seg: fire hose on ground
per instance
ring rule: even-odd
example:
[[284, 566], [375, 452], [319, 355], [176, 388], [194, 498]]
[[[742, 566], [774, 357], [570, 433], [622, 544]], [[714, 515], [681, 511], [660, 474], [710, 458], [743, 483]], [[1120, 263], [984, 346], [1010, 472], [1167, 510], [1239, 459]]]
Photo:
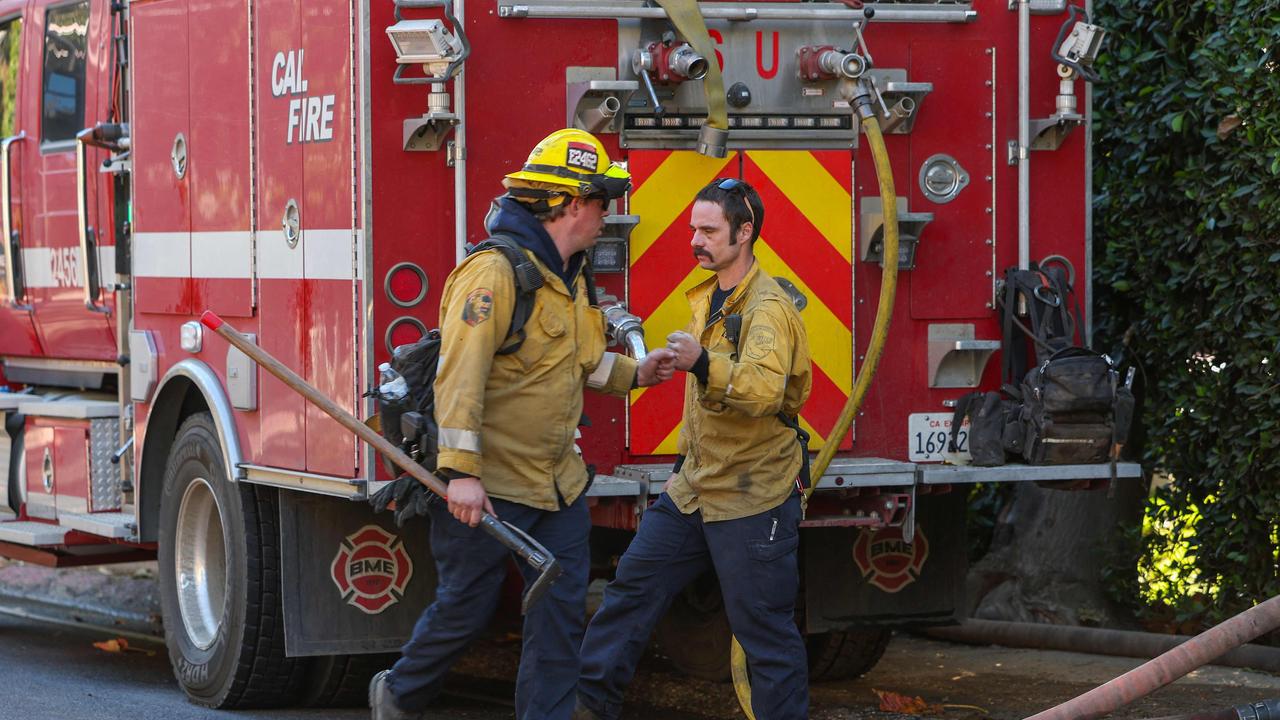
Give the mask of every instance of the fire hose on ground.
[[[1190, 636], [1037, 623], [968, 619], [957, 625], [921, 629], [921, 634], [952, 642], [1045, 650], [1052, 650], [1147, 659], [1153, 658], [1189, 640]], [[1231, 650], [1214, 660], [1215, 665], [1244, 668], [1280, 673], [1280, 648], [1247, 644]]]
[[[831, 462], [842, 439], [848, 432], [868, 393], [886, 342], [895, 299], [898, 272], [899, 234], [897, 214], [891, 210], [897, 207], [895, 187], [888, 154], [874, 107], [873, 91], [861, 82], [855, 91], [852, 103], [861, 118], [861, 128], [867, 139], [874, 163], [883, 207], [889, 209], [884, 214], [881, 287], [877, 312], [869, 343], [852, 392], [811, 468], [811, 485], [803, 492], [806, 501]], [[751, 705], [750, 682], [745, 653], [735, 636], [731, 646], [731, 669], [735, 691], [747, 720], [755, 720]]]
[[1032, 716], [1027, 720], [1092, 720], [1108, 714], [1169, 684], [1231, 650], [1280, 627], [1280, 595], [1247, 610], [1198, 635], [1140, 666], [1078, 697]]

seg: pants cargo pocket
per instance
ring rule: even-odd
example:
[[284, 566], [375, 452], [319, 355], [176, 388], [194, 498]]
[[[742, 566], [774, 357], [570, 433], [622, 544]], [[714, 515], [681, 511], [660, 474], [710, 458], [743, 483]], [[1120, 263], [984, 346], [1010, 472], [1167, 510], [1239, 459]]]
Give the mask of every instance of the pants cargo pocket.
[[793, 609], [798, 586], [798, 573], [797, 550], [799, 542], [799, 534], [784, 537], [778, 537], [773, 540], [752, 540], [747, 542], [748, 568], [755, 590], [751, 604], [765, 613], [789, 612]]
[[799, 534], [788, 537], [781, 537], [771, 541], [767, 540], [752, 540], [747, 543], [748, 555], [754, 560], [767, 563], [772, 562], [796, 550], [799, 542]]

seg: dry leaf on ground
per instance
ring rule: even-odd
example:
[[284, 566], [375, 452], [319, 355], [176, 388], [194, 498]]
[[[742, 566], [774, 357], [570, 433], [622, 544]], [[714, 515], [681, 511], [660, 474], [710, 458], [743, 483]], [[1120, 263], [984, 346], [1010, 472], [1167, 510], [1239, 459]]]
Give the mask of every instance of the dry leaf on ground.
[[914, 715], [937, 714], [944, 712], [944, 708], [940, 705], [931, 705], [920, 697], [912, 697], [889, 691], [883, 691], [872, 688], [879, 699], [880, 703], [879, 709], [883, 711]]
[[93, 643], [94, 647], [109, 653], [119, 653], [128, 649], [128, 641], [124, 638], [121, 637]]

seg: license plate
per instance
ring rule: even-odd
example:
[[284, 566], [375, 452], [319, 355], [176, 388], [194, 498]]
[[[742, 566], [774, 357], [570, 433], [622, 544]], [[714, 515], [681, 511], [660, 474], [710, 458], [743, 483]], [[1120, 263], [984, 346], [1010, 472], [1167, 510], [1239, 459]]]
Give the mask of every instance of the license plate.
[[[952, 424], [953, 413], [915, 413], [908, 416], [908, 450], [909, 460], [913, 462], [942, 462], [945, 456]], [[968, 437], [969, 422], [966, 417], [957, 435], [957, 455], [965, 459], [969, 458]]]

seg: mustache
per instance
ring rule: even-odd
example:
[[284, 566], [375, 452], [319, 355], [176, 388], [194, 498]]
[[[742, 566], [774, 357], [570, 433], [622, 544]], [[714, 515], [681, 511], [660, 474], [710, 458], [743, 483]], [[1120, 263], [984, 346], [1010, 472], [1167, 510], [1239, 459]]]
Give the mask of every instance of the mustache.
[[704, 250], [699, 250], [695, 249], [692, 254], [696, 258], [706, 257], [706, 259], [714, 261], [714, 257], [708, 252]]

